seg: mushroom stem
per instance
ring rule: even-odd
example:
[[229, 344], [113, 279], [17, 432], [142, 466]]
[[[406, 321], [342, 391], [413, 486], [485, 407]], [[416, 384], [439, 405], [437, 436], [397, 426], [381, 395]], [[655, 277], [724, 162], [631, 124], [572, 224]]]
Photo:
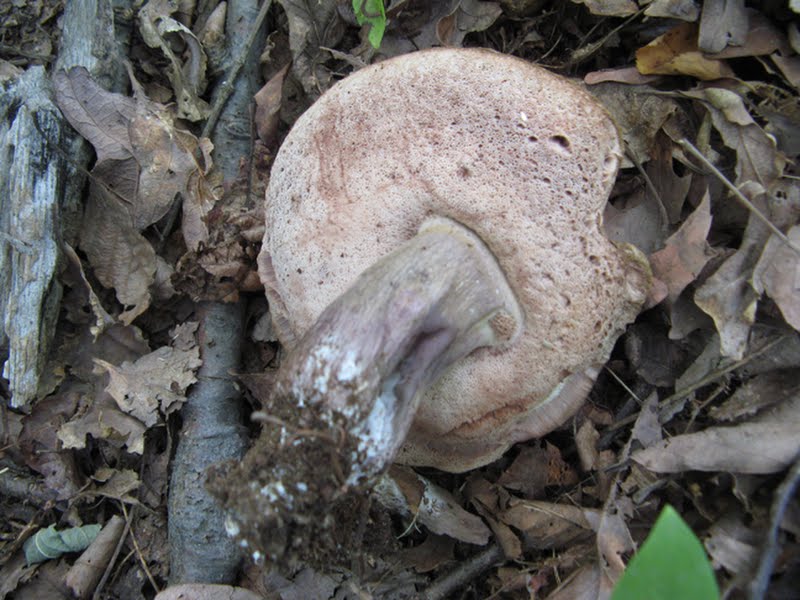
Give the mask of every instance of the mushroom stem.
[[477, 348], [511, 341], [520, 330], [523, 315], [505, 276], [491, 252], [476, 234], [454, 221], [441, 217], [427, 220], [414, 238], [364, 271], [347, 291], [326, 308], [281, 369], [274, 394], [290, 397], [299, 409], [318, 407], [332, 427], [344, 429], [353, 449], [344, 468], [348, 487], [371, 482], [391, 464], [410, 427], [421, 396], [420, 392], [439, 378], [449, 366]]
[[[208, 486], [229, 511], [228, 533], [245, 537], [258, 556], [289, 561], [305, 548], [307, 539], [320, 539], [353, 515], [350, 500], [372, 487], [392, 462], [405, 439], [425, 387], [435, 382], [451, 364], [478, 348], [512, 341], [520, 332], [523, 314], [494, 256], [477, 235], [450, 219], [434, 218], [425, 222], [416, 236], [363, 272], [346, 292], [327, 307], [280, 368], [276, 382], [260, 416], [265, 423], [260, 437], [242, 461], [211, 471]], [[316, 533], [298, 533], [309, 526]]]

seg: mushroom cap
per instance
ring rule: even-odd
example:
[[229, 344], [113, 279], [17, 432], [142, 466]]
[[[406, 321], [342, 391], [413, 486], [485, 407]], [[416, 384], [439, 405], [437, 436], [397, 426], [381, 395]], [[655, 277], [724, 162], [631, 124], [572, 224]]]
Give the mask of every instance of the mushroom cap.
[[567, 79], [511, 56], [480, 49], [435, 49], [408, 54], [359, 70], [331, 88], [297, 120], [274, 161], [267, 197], [267, 232], [258, 265], [278, 335], [288, 349], [309, 329], [326, 306], [348, 288], [361, 272], [415, 234], [425, 219], [434, 216], [448, 216], [476, 232], [495, 255], [525, 312], [521, 333], [506, 345], [480, 348], [456, 364], [423, 395], [411, 432], [397, 460], [459, 472], [493, 461], [514, 443], [543, 435], [566, 421], [585, 399], [597, 373], [597, 364], [606, 361], [617, 337], [639, 311], [649, 285], [649, 270], [644, 257], [631, 248], [614, 245], [602, 234], [602, 212], [617, 173], [621, 152], [617, 129], [607, 113], [591, 95]]

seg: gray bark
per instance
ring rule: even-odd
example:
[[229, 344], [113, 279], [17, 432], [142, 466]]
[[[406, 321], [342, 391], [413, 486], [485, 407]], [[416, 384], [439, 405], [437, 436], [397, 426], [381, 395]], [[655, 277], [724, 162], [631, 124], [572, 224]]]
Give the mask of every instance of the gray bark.
[[[56, 276], [61, 259], [61, 243], [71, 241], [78, 229], [85, 166], [90, 155], [84, 143], [69, 127], [54, 104], [50, 79], [44, 68], [36, 65], [0, 89], [0, 357], [4, 358], [3, 374], [10, 382], [12, 407], [23, 407], [38, 396], [40, 379], [53, 333], [62, 291]], [[67, 4], [64, 17], [64, 30], [57, 68], [85, 65], [93, 75], [114, 86], [124, 85], [125, 77], [114, 31], [113, 12], [110, 3], [102, 0], [76, 0]]]

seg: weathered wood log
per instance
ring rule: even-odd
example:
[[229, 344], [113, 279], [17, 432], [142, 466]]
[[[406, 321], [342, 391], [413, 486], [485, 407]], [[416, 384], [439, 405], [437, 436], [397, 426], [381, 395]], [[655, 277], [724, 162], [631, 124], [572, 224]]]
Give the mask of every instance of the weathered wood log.
[[[54, 104], [49, 74], [43, 67], [34, 66], [0, 88], [0, 357], [4, 357], [3, 375], [10, 381], [12, 407], [23, 407], [39, 396], [39, 382], [46, 360], [61, 297], [61, 287], [56, 276], [61, 258], [60, 244], [72, 241], [78, 228], [85, 168], [90, 156], [85, 144], [70, 128]], [[111, 3], [101, 0], [76, 0], [67, 4], [64, 17], [64, 32], [56, 68], [84, 65], [110, 87], [122, 87], [126, 79], [118, 49]]]

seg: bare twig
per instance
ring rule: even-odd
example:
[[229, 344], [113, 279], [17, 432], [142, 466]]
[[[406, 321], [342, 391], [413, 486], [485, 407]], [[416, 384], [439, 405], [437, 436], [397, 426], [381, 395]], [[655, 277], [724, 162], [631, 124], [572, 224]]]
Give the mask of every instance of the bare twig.
[[504, 554], [499, 545], [493, 544], [488, 548], [468, 559], [452, 571], [437, 579], [421, 593], [421, 597], [425, 600], [440, 600], [448, 597], [456, 590], [465, 586], [471, 581], [488, 569], [504, 561]]
[[765, 598], [774, 566], [779, 553], [780, 547], [778, 536], [780, 526], [788, 506], [800, 484], [800, 453], [795, 459], [794, 463], [775, 493], [770, 512], [770, 527], [766, 533], [757, 570], [748, 587], [748, 596], [750, 600], [761, 600]]
[[695, 158], [727, 187], [738, 201], [751, 212], [760, 220], [785, 244], [800, 255], [800, 248], [787, 238], [785, 234], [773, 223], [720, 171], [693, 145], [687, 139], [682, 139], [678, 143], [683, 149], [687, 151]]
[[271, 0], [264, 0], [246, 41], [228, 71], [224, 80], [221, 85], [202, 132], [201, 137], [210, 137], [215, 127], [225, 105], [234, 89], [239, 73], [245, 64], [255, 41], [261, 29], [268, 10], [271, 5]]

